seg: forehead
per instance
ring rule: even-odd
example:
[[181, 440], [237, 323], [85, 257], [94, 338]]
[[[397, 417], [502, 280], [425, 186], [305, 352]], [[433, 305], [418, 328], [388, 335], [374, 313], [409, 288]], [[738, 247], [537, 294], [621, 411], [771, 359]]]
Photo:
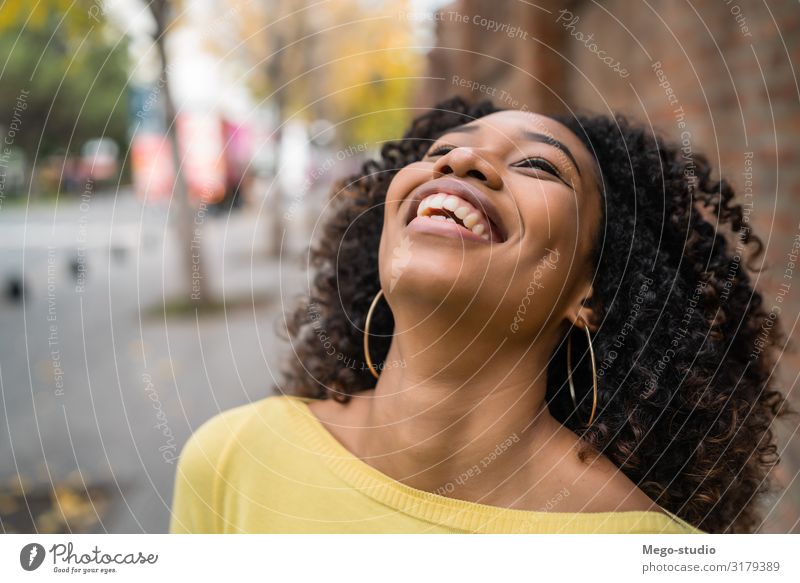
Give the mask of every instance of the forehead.
[[594, 166], [593, 158], [581, 140], [568, 128], [556, 120], [541, 114], [517, 110], [506, 110], [487, 115], [463, 125], [447, 130], [443, 133], [458, 132], [466, 127], [471, 135], [479, 135], [482, 140], [495, 141], [500, 143], [513, 144], [520, 148], [526, 142], [546, 143], [550, 140], [554, 140], [564, 145], [573, 154], [581, 169], [588, 169]]
[[542, 134], [554, 138], [570, 146], [582, 147], [582, 142], [565, 126], [556, 120], [541, 114], [516, 110], [508, 110], [490, 114], [459, 126], [448, 129], [444, 133], [457, 132], [464, 127], [480, 129], [487, 137], [494, 134], [499, 138], [512, 139], [517, 142], [527, 132]]
[[544, 115], [531, 112], [516, 110], [506, 110], [487, 115], [472, 122], [473, 124], [487, 126], [506, 133], [514, 134], [524, 130], [549, 135], [561, 141], [570, 140], [570, 145], [579, 143], [578, 138], [565, 126], [556, 120]]

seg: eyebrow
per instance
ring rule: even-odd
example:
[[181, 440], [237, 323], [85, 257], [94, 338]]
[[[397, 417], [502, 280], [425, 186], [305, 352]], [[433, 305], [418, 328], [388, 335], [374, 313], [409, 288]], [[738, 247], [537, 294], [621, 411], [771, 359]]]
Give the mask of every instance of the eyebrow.
[[[539, 142], [556, 148], [563, 152], [571, 161], [579, 176], [581, 176], [581, 171], [576, 159], [568, 147], [561, 142], [550, 136], [526, 130], [522, 130], [522, 137], [530, 141]], [[480, 130], [479, 126], [472, 124], [468, 124], [449, 129], [446, 133], [472, 133]]]

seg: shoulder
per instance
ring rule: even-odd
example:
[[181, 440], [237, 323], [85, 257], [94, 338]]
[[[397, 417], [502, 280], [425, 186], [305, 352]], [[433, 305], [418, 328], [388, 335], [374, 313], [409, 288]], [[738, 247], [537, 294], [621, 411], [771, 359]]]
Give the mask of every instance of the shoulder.
[[239, 450], [246, 449], [251, 439], [248, 433], [253, 427], [263, 426], [259, 421], [267, 424], [278, 422], [282, 417], [281, 413], [294, 398], [285, 396], [270, 396], [255, 402], [224, 411], [205, 421], [191, 436], [183, 447], [177, 464], [170, 527], [170, 532], [217, 532], [221, 530], [220, 517], [218, 512], [221, 489], [220, 482], [224, 483], [226, 460]]
[[594, 451], [584, 463], [574, 455], [563, 457], [570, 462], [564, 465], [567, 497], [567, 503], [558, 506], [560, 511], [584, 513], [582, 517], [591, 517], [593, 512], [598, 517], [602, 516], [603, 526], [617, 532], [640, 533], [656, 533], [703, 534], [703, 531], [671, 512], [660, 506], [652, 499], [614, 463], [607, 457]]
[[292, 406], [297, 406], [301, 400], [295, 397], [279, 395], [275, 395], [219, 413], [206, 421], [193, 433], [182, 450], [179, 461], [179, 469], [189, 473], [204, 472], [209, 468], [218, 466], [223, 459], [239, 446], [246, 445], [246, 440], [242, 441], [253, 429], [264, 438], [263, 429], [279, 431], [280, 425], [287, 422], [286, 414]]
[[630, 512], [634, 511], [663, 513], [661, 507], [643, 491], [615, 464], [606, 456], [594, 450], [590, 451], [585, 461], [578, 460], [577, 451], [583, 444], [572, 434], [569, 452], [561, 458], [567, 463], [561, 464], [563, 479], [572, 493], [570, 503], [576, 506], [575, 511], [582, 512]]
[[661, 512], [661, 508], [613, 463], [604, 456], [592, 462], [585, 472], [576, 479], [576, 487], [582, 491], [583, 498], [587, 500], [587, 512], [629, 512], [634, 511]]
[[618, 467], [606, 457], [602, 457], [589, 472], [589, 478], [586, 485], [600, 497], [605, 498], [608, 511], [650, 511], [661, 512], [660, 507], [643, 491]]

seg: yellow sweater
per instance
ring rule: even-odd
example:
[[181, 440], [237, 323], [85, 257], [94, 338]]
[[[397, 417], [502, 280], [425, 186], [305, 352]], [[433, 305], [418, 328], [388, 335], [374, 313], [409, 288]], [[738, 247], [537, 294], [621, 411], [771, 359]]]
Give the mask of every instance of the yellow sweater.
[[412, 488], [374, 469], [344, 448], [317, 419], [307, 406], [310, 399], [286, 396], [274, 396], [221, 413], [202, 425], [185, 445], [178, 464], [170, 533], [598, 533], [702, 533], [675, 515], [638, 511], [589, 513], [565, 513], [516, 510], [459, 500]]

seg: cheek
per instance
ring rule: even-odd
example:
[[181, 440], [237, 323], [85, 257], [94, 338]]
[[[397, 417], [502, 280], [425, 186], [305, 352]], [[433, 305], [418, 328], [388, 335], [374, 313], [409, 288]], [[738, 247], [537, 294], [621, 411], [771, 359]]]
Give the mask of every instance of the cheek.
[[424, 172], [416, 163], [399, 170], [390, 183], [387, 192], [383, 210], [384, 218], [379, 247], [379, 261], [382, 267], [390, 264], [391, 260], [397, 253], [397, 249], [402, 246], [402, 231], [405, 226], [405, 212], [401, 212], [401, 207], [411, 191], [425, 181]]
[[560, 324], [564, 315], [565, 298], [569, 296], [572, 281], [577, 277], [578, 271], [573, 253], [557, 242], [544, 244], [529, 255], [524, 263], [520, 263], [504, 300], [503, 318], [507, 323], [509, 333], [518, 337], [533, 337], [546, 327]]
[[571, 256], [577, 245], [583, 225], [582, 217], [578, 207], [575, 193], [558, 186], [548, 185], [538, 186], [528, 190], [525, 197], [519, 197], [520, 220], [524, 231], [521, 243], [523, 247], [522, 256], [530, 257], [531, 254], [541, 257], [541, 251], [545, 246]]
[[387, 211], [391, 208], [396, 209], [398, 205], [402, 202], [413, 189], [431, 178], [431, 173], [430, 164], [425, 164], [417, 162], [404, 167], [397, 172], [390, 183], [387, 192], [386, 201]]
[[402, 205], [406, 202], [409, 195], [414, 189], [431, 178], [430, 164], [414, 163], [399, 170], [392, 179], [388, 187], [383, 210], [384, 214], [384, 224], [382, 236], [389, 234], [405, 226], [405, 211], [400, 212]]
[[582, 217], [577, 205], [575, 194], [562, 189], [536, 186], [526, 199], [518, 202], [523, 231], [518, 251], [511, 266], [506, 265], [506, 282], [511, 270], [511, 282], [505, 303], [510, 306], [514, 332], [538, 330], [549, 317], [559, 319], [558, 310], [562, 297], [570, 287], [570, 283], [578, 274], [581, 258], [577, 256], [583, 228]]

